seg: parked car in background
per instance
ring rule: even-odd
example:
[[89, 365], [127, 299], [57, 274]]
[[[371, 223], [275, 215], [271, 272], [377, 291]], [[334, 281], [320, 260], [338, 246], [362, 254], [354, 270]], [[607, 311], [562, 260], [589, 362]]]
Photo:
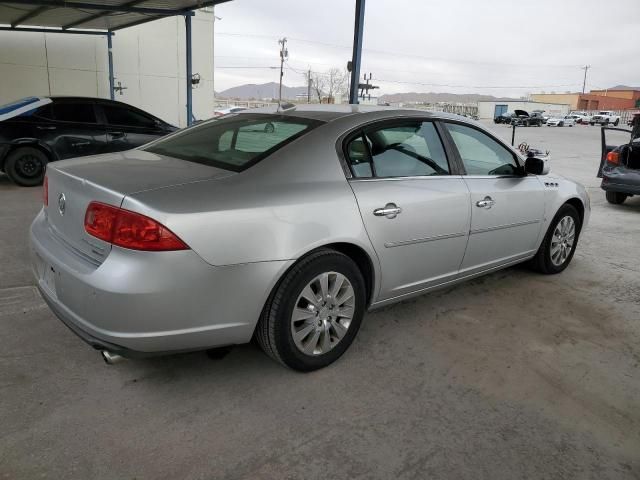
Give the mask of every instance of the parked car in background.
[[[640, 115], [634, 115], [631, 130], [619, 128], [602, 127], [601, 140], [601, 162], [597, 177], [602, 178], [601, 187], [605, 191], [607, 202], [614, 204], [621, 204], [629, 197], [640, 194]], [[630, 141], [622, 145], [609, 145], [606, 139], [606, 133], [611, 130], [625, 131], [630, 133]]]
[[537, 112], [532, 112], [530, 115], [527, 111], [516, 109], [510, 121], [511, 125], [530, 127], [528, 126], [536, 126], [540, 127], [544, 122], [543, 118], [541, 114]]
[[515, 114], [512, 112], [504, 112], [494, 118], [494, 123], [499, 124], [510, 124], [512, 119], [513, 118]]
[[275, 107], [212, 119], [135, 150], [55, 163], [47, 171], [43, 208], [31, 226], [30, 238], [36, 283], [53, 312], [85, 341], [104, 352], [105, 359], [200, 349], [246, 343], [254, 337], [269, 357], [294, 369], [305, 371], [321, 368], [337, 360], [353, 342], [366, 310], [378, 308], [527, 260], [539, 272], [556, 275], [569, 265], [591, 209], [585, 188], [562, 176], [548, 175], [548, 164], [535, 156], [525, 157], [476, 122], [451, 114], [356, 105], [301, 106], [277, 112]]
[[547, 126], [553, 126], [562, 127], [566, 126], [573, 127], [576, 122], [574, 116], [568, 115], [563, 116], [559, 116], [550, 118], [546, 123]]
[[177, 128], [150, 114], [125, 103], [98, 98], [76, 97], [29, 97], [13, 103], [0, 107], [0, 170], [7, 174], [12, 181], [21, 186], [34, 186], [42, 183], [47, 163], [70, 158], [127, 150], [140, 146], [176, 130]]
[[232, 107], [221, 109], [216, 109], [214, 112], [214, 117], [219, 117], [228, 114], [233, 113], [237, 113], [248, 109], [244, 107], [242, 107], [232, 106]]
[[604, 126], [611, 124], [617, 127], [620, 121], [620, 116], [615, 114], [613, 111], [599, 111], [598, 114], [593, 115], [588, 123], [591, 125], [596, 125], [596, 124]]
[[585, 111], [573, 111], [568, 114], [575, 117], [576, 123], [581, 124], [586, 124], [590, 123], [591, 119], [591, 115], [587, 112]]
[[546, 115], [545, 110], [533, 110], [533, 113], [538, 114], [542, 119], [542, 123], [545, 124], [550, 117], [551, 116], [547, 114]]

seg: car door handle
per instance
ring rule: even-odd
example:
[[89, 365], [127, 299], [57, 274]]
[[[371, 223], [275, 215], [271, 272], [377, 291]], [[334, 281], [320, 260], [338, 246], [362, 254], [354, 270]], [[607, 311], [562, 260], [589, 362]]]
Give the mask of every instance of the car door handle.
[[39, 130], [56, 130], [56, 127], [54, 126], [37, 126], [35, 127]]
[[382, 208], [378, 208], [373, 211], [374, 216], [384, 216], [387, 218], [392, 219], [402, 212], [402, 209], [393, 203], [388, 203]]
[[490, 209], [495, 203], [495, 202], [490, 196], [486, 196], [484, 199], [476, 202], [476, 206], [481, 208]]
[[125, 133], [123, 132], [109, 132], [109, 135], [113, 138], [121, 138], [125, 136]]

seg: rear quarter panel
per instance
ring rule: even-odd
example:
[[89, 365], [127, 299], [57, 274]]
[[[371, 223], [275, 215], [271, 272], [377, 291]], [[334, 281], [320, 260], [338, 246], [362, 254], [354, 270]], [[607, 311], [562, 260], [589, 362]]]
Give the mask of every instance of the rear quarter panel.
[[177, 234], [207, 262], [216, 266], [246, 263], [297, 259], [313, 249], [332, 243], [343, 242], [355, 244], [367, 252], [376, 270], [378, 268], [377, 259], [365, 230], [355, 198], [346, 179], [335, 150], [335, 141], [341, 131], [340, 126], [329, 123], [315, 129], [244, 172], [221, 180], [207, 181], [134, 194], [125, 198], [122, 207], [140, 212], [158, 220]]

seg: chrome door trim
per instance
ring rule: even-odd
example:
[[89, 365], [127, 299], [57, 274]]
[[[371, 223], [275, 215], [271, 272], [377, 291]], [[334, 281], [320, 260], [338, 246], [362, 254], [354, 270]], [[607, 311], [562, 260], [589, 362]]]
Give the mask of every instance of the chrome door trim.
[[541, 222], [540, 218], [535, 220], [519, 222], [508, 224], [495, 226], [481, 229], [472, 230], [468, 233], [471, 234], [469, 235], [483, 233], [503, 229], [540, 223]]
[[446, 234], [428, 237], [396, 242], [388, 242], [383, 245], [387, 248], [392, 248], [396, 247], [409, 245], [413, 244], [429, 242], [439, 240], [454, 238], [468, 235], [467, 232], [461, 232], [459, 233]]
[[348, 183], [355, 182], [368, 182], [391, 181], [419, 180], [432, 180], [447, 179], [451, 179], [456, 178], [461, 179], [464, 177], [461, 175], [434, 175], [432, 176], [417, 176], [395, 177], [355, 177], [348, 179]]

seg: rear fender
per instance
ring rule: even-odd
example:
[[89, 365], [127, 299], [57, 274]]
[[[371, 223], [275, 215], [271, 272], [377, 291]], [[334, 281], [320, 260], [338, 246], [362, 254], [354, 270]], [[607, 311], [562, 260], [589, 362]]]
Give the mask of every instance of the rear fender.
[[37, 148], [47, 155], [50, 162], [59, 159], [51, 147], [35, 138], [24, 137], [12, 140], [7, 146], [7, 147], [0, 159], [0, 170], [4, 171], [5, 162], [10, 153], [17, 148], [24, 146], [28, 146]]

